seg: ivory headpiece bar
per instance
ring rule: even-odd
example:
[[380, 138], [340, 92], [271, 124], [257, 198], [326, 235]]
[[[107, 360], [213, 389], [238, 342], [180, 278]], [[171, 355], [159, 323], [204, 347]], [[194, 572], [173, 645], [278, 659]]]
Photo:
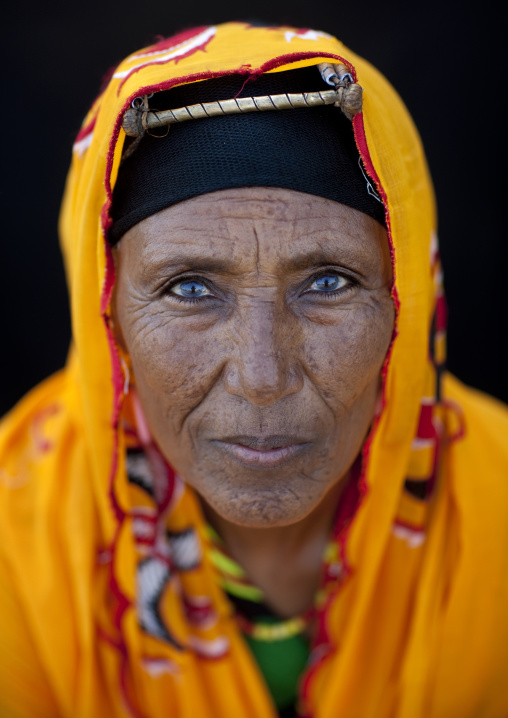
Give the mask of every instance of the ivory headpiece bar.
[[240, 98], [195, 104], [171, 110], [157, 111], [149, 108], [147, 95], [135, 98], [123, 117], [122, 126], [128, 136], [139, 138], [146, 132], [165, 126], [169, 129], [170, 125], [194, 119], [273, 110], [282, 110], [329, 105], [337, 106], [350, 120], [362, 109], [362, 88], [353, 82], [353, 78], [345, 66], [323, 63], [317, 66], [324, 80], [335, 88], [330, 90], [306, 93], [292, 93]]

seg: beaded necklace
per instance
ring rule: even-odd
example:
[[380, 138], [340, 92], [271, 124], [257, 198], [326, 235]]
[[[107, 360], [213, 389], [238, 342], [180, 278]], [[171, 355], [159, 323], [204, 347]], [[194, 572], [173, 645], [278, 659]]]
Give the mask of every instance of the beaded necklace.
[[[271, 642], [285, 639], [304, 632], [309, 625], [317, 610], [321, 609], [327, 594], [327, 578], [336, 580], [340, 573], [341, 567], [338, 557], [338, 548], [336, 540], [332, 538], [327, 543], [323, 554], [322, 565], [322, 571], [325, 579], [315, 597], [314, 604], [300, 615], [286, 619], [279, 618], [276, 622], [253, 621], [247, 616], [237, 612], [237, 618], [243, 632], [256, 639]], [[231, 597], [242, 600], [241, 606], [247, 601], [256, 605], [262, 605], [266, 610], [259, 615], [267, 614], [275, 618], [275, 614], [266, 607], [263, 591], [253, 584], [245, 571], [235, 560], [228, 551], [223, 541], [213, 528], [208, 525], [206, 530], [209, 543], [209, 556], [219, 576], [219, 583], [225, 592]], [[241, 602], [234, 600], [235, 606]]]
[[323, 581], [312, 606], [300, 615], [285, 619], [276, 616], [266, 604], [263, 591], [253, 584], [244, 570], [231, 556], [222, 540], [212, 527], [207, 526], [209, 556], [218, 574], [219, 583], [228, 596], [235, 609], [237, 623], [258, 665], [277, 708], [284, 713], [296, 704], [299, 679], [307, 664], [310, 652], [310, 625], [325, 601], [332, 584], [336, 582], [341, 570], [338, 555], [337, 541], [332, 539], [327, 543], [323, 556]]

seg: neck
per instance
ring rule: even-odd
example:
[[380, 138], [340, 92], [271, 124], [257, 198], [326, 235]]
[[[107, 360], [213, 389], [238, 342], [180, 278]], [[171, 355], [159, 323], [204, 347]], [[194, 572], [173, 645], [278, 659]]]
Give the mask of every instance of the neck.
[[253, 584], [263, 591], [266, 603], [280, 616], [289, 617], [303, 612], [311, 606], [321, 578], [322, 556], [331, 531], [339, 499], [349, 477], [344, 477], [326, 495], [312, 512], [299, 521], [289, 525], [266, 528], [257, 528], [231, 523], [203, 502], [205, 517], [221, 537], [233, 558], [244, 568]]

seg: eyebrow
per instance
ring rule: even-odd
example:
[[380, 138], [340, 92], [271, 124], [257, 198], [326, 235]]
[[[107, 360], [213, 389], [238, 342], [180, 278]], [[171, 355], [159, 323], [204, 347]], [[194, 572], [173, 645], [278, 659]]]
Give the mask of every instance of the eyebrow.
[[295, 271], [311, 268], [317, 268], [322, 266], [335, 265], [352, 264], [356, 264], [350, 254], [341, 250], [340, 257], [338, 252], [327, 251], [321, 247], [316, 251], [310, 251], [301, 253], [296, 256], [291, 257], [288, 263], [291, 269]]
[[[339, 253], [325, 250], [322, 246], [313, 251], [308, 251], [289, 257], [286, 266], [290, 271], [299, 271], [333, 265], [348, 266], [359, 274], [361, 274], [360, 268], [351, 253], [342, 251]], [[222, 274], [231, 274], [233, 267], [230, 257], [223, 257], [192, 256], [182, 253], [167, 258], [156, 263], [157, 267], [164, 266], [168, 269], [174, 270], [214, 272]]]

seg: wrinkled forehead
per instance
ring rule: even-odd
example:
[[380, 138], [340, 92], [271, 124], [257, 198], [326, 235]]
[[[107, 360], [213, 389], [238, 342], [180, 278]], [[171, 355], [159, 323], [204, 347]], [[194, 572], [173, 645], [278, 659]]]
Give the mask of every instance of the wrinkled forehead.
[[217, 272], [234, 275], [267, 273], [283, 277], [325, 265], [341, 266], [363, 275], [386, 277], [390, 267], [388, 239], [384, 228], [368, 215], [331, 200], [291, 190], [276, 188], [244, 188], [217, 191], [177, 204], [145, 219], [129, 230], [116, 246], [116, 254], [123, 255], [130, 271], [137, 277], [156, 278], [176, 269]]

